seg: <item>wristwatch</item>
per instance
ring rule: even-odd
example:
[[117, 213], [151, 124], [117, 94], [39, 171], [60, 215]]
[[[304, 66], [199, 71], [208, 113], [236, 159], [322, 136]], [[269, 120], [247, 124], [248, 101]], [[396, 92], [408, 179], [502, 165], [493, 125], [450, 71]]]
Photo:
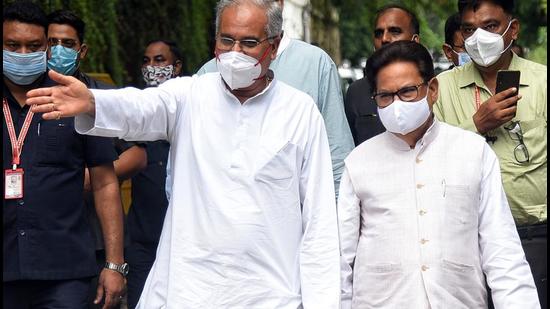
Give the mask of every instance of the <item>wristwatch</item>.
[[129, 267], [128, 263], [124, 263], [120, 265], [114, 263], [108, 262], [106, 262], [104, 266], [104, 268], [105, 268], [116, 271], [123, 275], [123, 277], [126, 277], [128, 273], [129, 269]]

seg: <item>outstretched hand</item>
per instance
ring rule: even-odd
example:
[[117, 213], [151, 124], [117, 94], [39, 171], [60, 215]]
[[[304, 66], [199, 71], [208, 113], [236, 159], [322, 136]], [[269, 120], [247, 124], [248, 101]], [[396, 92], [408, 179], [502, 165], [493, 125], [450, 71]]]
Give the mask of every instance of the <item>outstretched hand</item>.
[[51, 79], [60, 85], [46, 88], [33, 89], [27, 92], [27, 96], [26, 105], [32, 105], [32, 111], [36, 113], [43, 113], [42, 117], [47, 120], [58, 119], [62, 117], [72, 117], [80, 114], [87, 113], [91, 115], [95, 115], [95, 109], [94, 98], [92, 94], [88, 89], [85, 84], [81, 82], [77, 79], [71, 76], [65, 76], [50, 69], [48, 73]]

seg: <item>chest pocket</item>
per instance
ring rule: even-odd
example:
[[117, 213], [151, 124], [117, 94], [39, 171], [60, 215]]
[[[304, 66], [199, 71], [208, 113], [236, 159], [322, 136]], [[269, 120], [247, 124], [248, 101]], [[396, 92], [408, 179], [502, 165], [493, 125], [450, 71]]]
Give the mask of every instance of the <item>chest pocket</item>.
[[64, 118], [66, 119], [47, 121], [41, 121], [38, 138], [38, 147], [36, 161], [37, 165], [48, 166], [62, 166], [66, 167], [71, 166], [81, 165], [83, 161], [82, 155], [84, 151], [84, 145], [83, 138], [75, 132], [72, 118]]
[[257, 164], [258, 168], [255, 174], [255, 180], [266, 184], [274, 189], [283, 190], [288, 190], [296, 180], [294, 176], [296, 172], [296, 153], [297, 147], [293, 144], [287, 141], [288, 142], [280, 142], [262, 146]]

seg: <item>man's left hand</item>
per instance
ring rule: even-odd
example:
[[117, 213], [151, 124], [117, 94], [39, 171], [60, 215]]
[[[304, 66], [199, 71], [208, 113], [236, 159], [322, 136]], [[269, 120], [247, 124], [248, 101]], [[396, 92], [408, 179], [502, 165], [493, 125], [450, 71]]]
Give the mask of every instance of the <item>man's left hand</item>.
[[122, 298], [125, 293], [126, 287], [126, 279], [119, 273], [115, 271], [107, 269], [103, 269], [101, 273], [98, 281], [97, 292], [94, 304], [99, 304], [104, 297], [104, 305], [101, 309], [106, 309], [113, 308], [119, 304]]

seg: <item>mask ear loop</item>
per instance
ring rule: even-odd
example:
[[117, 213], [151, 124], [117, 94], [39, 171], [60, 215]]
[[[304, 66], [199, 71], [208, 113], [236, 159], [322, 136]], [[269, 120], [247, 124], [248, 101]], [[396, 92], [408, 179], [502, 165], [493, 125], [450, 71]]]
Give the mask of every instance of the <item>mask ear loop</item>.
[[[504, 36], [510, 28], [511, 26], [511, 24], [514, 19], [510, 20], [510, 21], [508, 26], [504, 32], [501, 36], [504, 40]], [[508, 50], [512, 45], [515, 40], [513, 38], [510, 43], [500, 54], [502, 54]]]
[[[272, 46], [271, 43], [267, 49], [266, 49], [261, 57], [255, 65], [256, 66], [262, 62], [266, 57], [268, 54], [268, 50], [269, 52], [272, 48]], [[265, 78], [267, 74], [267, 71], [266, 74], [263, 75], [259, 77], [254, 79], [255, 80], [259, 80]]]

